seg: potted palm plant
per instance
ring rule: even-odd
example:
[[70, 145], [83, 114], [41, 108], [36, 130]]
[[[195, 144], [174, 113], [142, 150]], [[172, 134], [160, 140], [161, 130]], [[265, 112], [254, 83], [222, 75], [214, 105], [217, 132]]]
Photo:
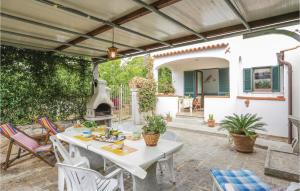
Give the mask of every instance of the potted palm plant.
[[215, 125], [215, 120], [213, 114], [209, 114], [208, 125], [208, 127], [214, 127]]
[[165, 121], [163, 117], [159, 115], [154, 115], [152, 116], [146, 116], [145, 120], [146, 124], [143, 128], [143, 135], [145, 142], [147, 146], [156, 146], [160, 136], [160, 134], [163, 134], [166, 130], [166, 125]]
[[224, 129], [228, 131], [230, 135], [233, 139], [236, 151], [248, 153], [253, 152], [253, 149], [257, 136], [256, 130], [264, 130], [262, 131], [266, 130], [262, 127], [266, 125], [266, 124], [262, 122], [260, 122], [262, 118], [261, 117], [257, 117], [257, 114], [251, 114], [247, 113], [249, 114], [242, 114], [240, 115], [234, 114], [231, 116], [226, 116], [224, 120], [221, 121], [221, 128], [219, 129]]

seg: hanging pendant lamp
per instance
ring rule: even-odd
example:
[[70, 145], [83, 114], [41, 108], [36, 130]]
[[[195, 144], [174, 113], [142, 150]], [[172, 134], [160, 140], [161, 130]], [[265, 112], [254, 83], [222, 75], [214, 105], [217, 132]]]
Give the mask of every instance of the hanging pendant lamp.
[[113, 36], [112, 43], [112, 47], [109, 47], [107, 50], [108, 57], [109, 59], [113, 59], [116, 58], [117, 54], [117, 52], [118, 48], [114, 47], [114, 27], [113, 30]]

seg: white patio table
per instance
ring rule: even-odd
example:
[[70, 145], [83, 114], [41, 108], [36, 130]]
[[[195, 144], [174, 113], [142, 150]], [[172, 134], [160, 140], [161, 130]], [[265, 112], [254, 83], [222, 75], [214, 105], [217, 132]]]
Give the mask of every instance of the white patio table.
[[[76, 129], [71, 127], [66, 131], [62, 133], [57, 134], [57, 137], [63, 141], [70, 143], [70, 147], [78, 147], [82, 148], [99, 155], [111, 161], [117, 165], [131, 173], [133, 176], [133, 191], [153, 191], [160, 190], [160, 187], [157, 182], [156, 177], [156, 165], [158, 160], [181, 149], [183, 143], [160, 139], [156, 147], [147, 147], [142, 139], [135, 141], [129, 140], [125, 140], [124, 143], [127, 146], [137, 150], [126, 155], [121, 156], [109, 151], [104, 150], [101, 147], [111, 144], [112, 143], [101, 142], [93, 140], [89, 141], [82, 141], [73, 137], [81, 134], [82, 128]], [[83, 156], [88, 153], [79, 153]]]

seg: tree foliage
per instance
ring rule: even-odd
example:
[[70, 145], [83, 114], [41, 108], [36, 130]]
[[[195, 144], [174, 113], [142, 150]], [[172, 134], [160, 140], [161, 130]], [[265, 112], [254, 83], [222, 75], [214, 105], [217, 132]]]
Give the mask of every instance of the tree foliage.
[[91, 66], [88, 60], [81, 58], [77, 58], [53, 54], [54, 53], [36, 51], [32, 50], [15, 48], [8, 46], [1, 46], [1, 66], [0, 77], [1, 83], [0, 85], [1, 123], [10, 122], [17, 124], [26, 124], [31, 123], [40, 116], [47, 116], [55, 120], [83, 117], [85, 111], [86, 100], [90, 94], [92, 76], [91, 71]]
[[99, 75], [101, 79], [106, 80], [108, 85], [111, 86], [128, 85], [129, 81], [135, 76], [146, 77], [147, 73], [147, 69], [145, 64], [144, 63], [144, 58], [142, 57], [136, 57], [121, 66], [121, 60], [115, 60], [100, 64], [99, 69]]
[[176, 91], [175, 90], [172, 84], [172, 73], [170, 69], [166, 67], [161, 67], [163, 68], [159, 68], [158, 73], [158, 92], [161, 93], [168, 94], [172, 94]]

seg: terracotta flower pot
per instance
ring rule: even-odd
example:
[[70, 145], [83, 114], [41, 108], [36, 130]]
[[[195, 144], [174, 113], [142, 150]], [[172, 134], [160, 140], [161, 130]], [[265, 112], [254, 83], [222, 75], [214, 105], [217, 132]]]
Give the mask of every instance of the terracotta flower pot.
[[166, 120], [168, 122], [172, 122], [172, 118], [171, 117], [167, 117]]
[[208, 127], [215, 127], [215, 120], [208, 120]]
[[149, 134], [143, 133], [144, 140], [147, 146], [156, 146], [160, 136], [160, 134]]
[[254, 145], [257, 137], [257, 135], [256, 135], [252, 137], [247, 136], [243, 135], [235, 134], [231, 133], [231, 135], [233, 138], [234, 146], [235, 144], [235, 149], [240, 152], [246, 153], [250, 153], [253, 152]]

